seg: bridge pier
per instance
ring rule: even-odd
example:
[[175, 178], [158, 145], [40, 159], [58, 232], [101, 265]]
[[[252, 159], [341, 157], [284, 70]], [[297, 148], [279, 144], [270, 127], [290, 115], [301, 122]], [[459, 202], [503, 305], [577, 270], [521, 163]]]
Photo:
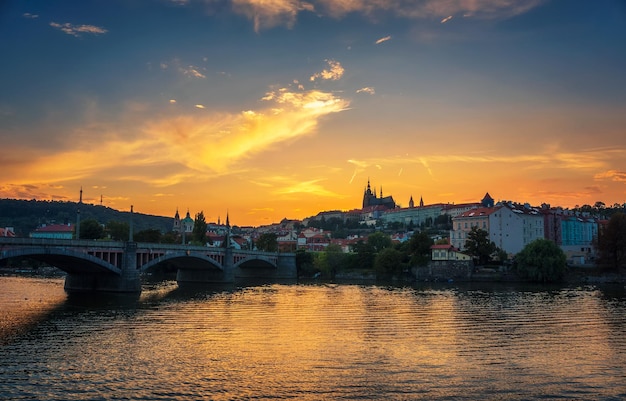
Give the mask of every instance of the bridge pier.
[[108, 273], [86, 273], [74, 274], [68, 273], [66, 277], [64, 287], [67, 292], [106, 292], [129, 293], [137, 293], [141, 292], [141, 281], [137, 267], [137, 244], [134, 242], [126, 242], [124, 249], [122, 262], [121, 275], [116, 275]]

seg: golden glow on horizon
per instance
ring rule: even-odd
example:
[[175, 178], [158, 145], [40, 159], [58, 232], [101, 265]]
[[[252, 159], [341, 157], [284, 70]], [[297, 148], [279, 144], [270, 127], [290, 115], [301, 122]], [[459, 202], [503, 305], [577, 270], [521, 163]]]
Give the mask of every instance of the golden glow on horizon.
[[[231, 37], [235, 47], [253, 38], [275, 47], [279, 29], [298, 29], [302, 13], [330, 20], [353, 15], [354, 33], [333, 33], [336, 48], [329, 47], [323, 34], [316, 53], [297, 47], [289, 57], [258, 53], [268, 64], [250, 69], [223, 59], [223, 65], [195, 48], [167, 48], [167, 54], [143, 61], [135, 82], [110, 77], [114, 90], [85, 92], [84, 81], [63, 75], [58, 80], [69, 89], [58, 106], [48, 97], [24, 106], [11, 100], [0, 102], [0, 112], [3, 153], [0, 174], [0, 198], [78, 200], [78, 189], [85, 187], [85, 199], [98, 203], [101, 194], [105, 205], [126, 211], [132, 202], [138, 212], [171, 216], [178, 207], [203, 212], [212, 220], [230, 210], [231, 221], [239, 225], [259, 225], [287, 218], [304, 218], [326, 210], [351, 210], [360, 207], [367, 180], [406, 207], [411, 196], [428, 204], [476, 202], [488, 191], [495, 199], [570, 207], [602, 201], [609, 205], [626, 202], [626, 116], [623, 112], [623, 95], [601, 87], [591, 95], [578, 90], [571, 80], [590, 73], [583, 69], [547, 85], [533, 85], [554, 72], [540, 68], [517, 81], [505, 78], [519, 72], [515, 63], [492, 66], [492, 60], [465, 66], [463, 57], [447, 57], [447, 51], [464, 42], [486, 54], [494, 43], [485, 44], [481, 34], [460, 40], [461, 31], [452, 32], [463, 20], [479, 33], [489, 19], [503, 20], [539, 6], [543, 0], [514, 0], [393, 2], [358, 0], [323, 0], [313, 3], [285, 0], [233, 0], [227, 12], [250, 19], [258, 33]], [[93, 45], [118, 46], [104, 41], [117, 31], [114, 26], [57, 24], [45, 27], [82, 49], [81, 41], [94, 40]], [[417, 45], [414, 40], [426, 25], [433, 36], [451, 34], [453, 45], [444, 40]], [[95, 58], [86, 67], [83, 78], [99, 72], [104, 60]], [[609, 71], [622, 71], [620, 60], [597, 64]], [[378, 31], [372, 29], [375, 15], [386, 19]], [[619, 74], [609, 75], [608, 87], [617, 88]], [[305, 32], [317, 26], [306, 18]], [[408, 30], [396, 30], [392, 25], [412, 25]], [[512, 58], [539, 53], [513, 52]], [[260, 31], [279, 26], [270, 34]], [[149, 46], [138, 38], [137, 45]]]

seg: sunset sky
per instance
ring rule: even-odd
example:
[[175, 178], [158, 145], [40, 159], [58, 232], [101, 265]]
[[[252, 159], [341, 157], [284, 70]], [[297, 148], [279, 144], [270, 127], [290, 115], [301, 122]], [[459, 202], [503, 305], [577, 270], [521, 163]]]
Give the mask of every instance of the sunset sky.
[[626, 2], [618, 0], [310, 0], [10, 1], [0, 2], [0, 198], [77, 201], [82, 186], [85, 202], [119, 209], [166, 216], [203, 211], [209, 222], [229, 214], [232, 225], [258, 225], [314, 215], [321, 211], [359, 209], [367, 181], [406, 208], [410, 197], [427, 204], [476, 202], [488, 191], [494, 199], [569, 207], [602, 201], [609, 205], [626, 202]]

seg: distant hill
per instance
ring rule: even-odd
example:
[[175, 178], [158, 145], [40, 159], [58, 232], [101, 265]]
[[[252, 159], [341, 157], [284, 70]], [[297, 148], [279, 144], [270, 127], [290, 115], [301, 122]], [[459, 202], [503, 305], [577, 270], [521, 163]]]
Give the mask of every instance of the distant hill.
[[[79, 204], [75, 202], [45, 201], [28, 200], [0, 199], [0, 227], [13, 227], [17, 236], [27, 237], [31, 231], [43, 224], [59, 224], [76, 223]], [[104, 206], [86, 204], [82, 203], [80, 207], [81, 222], [87, 219], [94, 219], [103, 224], [113, 221], [120, 222], [129, 222], [130, 212], [123, 212]], [[133, 213], [133, 226], [134, 232], [150, 229], [157, 229], [164, 233], [171, 231], [174, 223], [173, 217], [167, 217]]]

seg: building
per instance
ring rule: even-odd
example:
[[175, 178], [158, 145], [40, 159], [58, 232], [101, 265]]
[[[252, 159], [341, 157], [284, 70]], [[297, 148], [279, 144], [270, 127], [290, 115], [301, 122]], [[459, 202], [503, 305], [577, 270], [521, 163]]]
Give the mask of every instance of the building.
[[405, 208], [397, 208], [383, 211], [380, 216], [380, 220], [385, 223], [399, 222], [407, 226], [413, 225], [416, 227], [425, 226], [429, 227], [434, 225], [435, 219], [440, 216], [445, 205], [443, 204], [424, 205], [423, 198], [420, 198], [420, 203], [418, 207], [415, 208], [412, 197], [409, 201], [409, 207]]
[[368, 180], [367, 187], [364, 191], [362, 206], [363, 209], [373, 206], [382, 206], [386, 209], [394, 209], [396, 206], [395, 202], [392, 196], [383, 197], [382, 186], [380, 190], [380, 195], [378, 198], [376, 194], [376, 188], [372, 192], [369, 179]]
[[541, 210], [544, 220], [544, 224], [545, 238], [555, 242], [561, 248], [572, 264], [583, 264], [588, 263], [595, 258], [595, 250], [593, 244], [598, 235], [599, 227], [600, 223], [598, 219], [592, 217], [587, 213], [576, 212], [559, 208], [550, 208], [549, 205], [543, 205]]
[[74, 224], [52, 224], [50, 225], [44, 225], [38, 228], [34, 231], [29, 234], [30, 238], [60, 239], [73, 239], [74, 235]]
[[194, 223], [194, 219], [191, 218], [189, 210], [187, 212], [185, 218], [181, 220], [179, 213], [177, 208], [175, 215], [173, 227], [173, 231], [179, 233], [183, 233], [188, 234], [193, 232]]
[[510, 202], [500, 202], [498, 206], [494, 207], [495, 211], [489, 215], [489, 237], [495, 243], [497, 247], [512, 255], [519, 253], [526, 245], [536, 240], [545, 238], [544, 231], [544, 218], [539, 208], [532, 207], [528, 204], [522, 204]]
[[472, 260], [471, 256], [461, 252], [456, 248], [450, 244], [436, 244], [431, 246], [431, 261], [457, 261], [459, 260], [466, 261]]
[[496, 246], [510, 255], [518, 254], [527, 244], [537, 239], [544, 238], [544, 222], [543, 215], [539, 209], [531, 207], [527, 204], [523, 205], [510, 202], [502, 202], [492, 207], [482, 207], [470, 210], [452, 219], [453, 227], [450, 233], [451, 244], [457, 248], [464, 249], [468, 234], [474, 226], [488, 232], [490, 240], [494, 242]]
[[490, 221], [489, 216], [496, 211], [499, 207], [479, 207], [477, 208], [471, 209], [457, 216], [452, 218], [452, 229], [450, 232], [450, 242], [453, 247], [459, 249], [464, 249], [468, 234], [474, 226], [490, 233]]
[[15, 237], [14, 227], [6, 227], [4, 228], [0, 228], [0, 237]]

